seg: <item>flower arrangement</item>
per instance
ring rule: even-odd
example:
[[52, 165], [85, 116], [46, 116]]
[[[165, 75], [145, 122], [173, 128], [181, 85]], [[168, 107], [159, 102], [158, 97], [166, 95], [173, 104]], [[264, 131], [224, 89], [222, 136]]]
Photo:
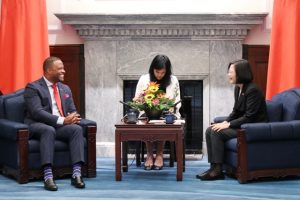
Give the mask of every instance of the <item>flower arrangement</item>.
[[140, 96], [135, 97], [132, 101], [128, 102], [128, 104], [132, 107], [141, 111], [143, 111], [147, 112], [147, 110], [155, 110], [159, 111], [168, 110], [173, 107], [175, 106], [175, 98], [176, 97], [172, 98], [167, 97], [164, 91], [159, 89], [159, 85], [155, 82], [150, 82], [147, 87]]

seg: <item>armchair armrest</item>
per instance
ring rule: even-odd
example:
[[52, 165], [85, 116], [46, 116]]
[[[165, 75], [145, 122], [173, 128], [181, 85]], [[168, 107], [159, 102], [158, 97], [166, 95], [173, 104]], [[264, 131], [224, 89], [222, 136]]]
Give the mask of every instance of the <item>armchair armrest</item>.
[[20, 138], [19, 133], [21, 130], [23, 133], [25, 129], [28, 135], [26, 136], [29, 137], [28, 128], [29, 127], [25, 124], [8, 120], [6, 119], [0, 119], [0, 138], [2, 138], [16, 141], [17, 140]]
[[227, 116], [220, 116], [215, 118], [214, 119], [214, 123], [219, 123], [225, 121], [227, 118]]
[[94, 121], [86, 119], [81, 119], [79, 125], [83, 127], [83, 133], [87, 140], [88, 158], [88, 159], [86, 163], [87, 167], [87, 176], [90, 177], [96, 177], [96, 137], [97, 125]]
[[79, 122], [80, 127], [81, 125], [83, 129], [83, 133], [84, 137], [88, 137], [88, 133], [91, 132], [97, 132], [94, 130], [95, 131], [91, 131], [87, 130], [93, 127], [96, 127], [97, 126], [96, 122], [95, 122], [91, 120], [85, 119], [81, 119], [80, 124]]
[[277, 122], [261, 123], [252, 123], [244, 124], [240, 127], [245, 131], [243, 131], [246, 137], [246, 142], [263, 141], [285, 140], [298, 139], [300, 139], [300, 120], [294, 120], [292, 121]]
[[96, 122], [95, 122], [91, 120], [85, 119], [81, 119], [80, 123], [78, 124], [85, 127], [88, 126], [96, 126]]

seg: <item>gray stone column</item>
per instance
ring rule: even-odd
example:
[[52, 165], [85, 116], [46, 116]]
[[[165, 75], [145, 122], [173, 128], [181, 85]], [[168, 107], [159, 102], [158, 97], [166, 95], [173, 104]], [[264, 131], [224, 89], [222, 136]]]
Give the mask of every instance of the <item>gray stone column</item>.
[[116, 41], [85, 41], [85, 76], [86, 86], [85, 84], [86, 92], [86, 117], [97, 121], [97, 155], [114, 155], [114, 124], [121, 119], [120, 118], [122, 112], [117, 101], [122, 99], [122, 86], [119, 86], [120, 81], [116, 74]]
[[230, 41], [210, 41], [210, 51], [209, 64], [210, 62], [209, 75], [208, 80], [204, 79], [204, 107], [203, 105], [204, 112], [204, 116], [210, 116], [208, 117], [204, 117], [203, 128], [203, 151], [206, 155], [206, 148], [205, 133], [206, 129], [211, 122], [213, 122], [213, 119], [218, 116], [227, 116], [232, 110], [234, 101], [233, 86], [229, 83], [227, 75], [227, 71], [228, 63], [234, 60], [242, 58], [242, 45], [240, 41]]

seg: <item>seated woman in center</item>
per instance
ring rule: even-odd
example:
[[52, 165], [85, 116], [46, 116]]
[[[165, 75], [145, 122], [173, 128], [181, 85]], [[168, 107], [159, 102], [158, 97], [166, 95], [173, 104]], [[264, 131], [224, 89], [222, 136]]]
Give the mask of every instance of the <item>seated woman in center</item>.
[[[149, 73], [141, 76], [138, 82], [136, 89], [135, 97], [139, 97], [148, 86], [150, 82], [155, 82], [159, 85], [159, 89], [164, 91], [169, 98], [175, 98], [175, 102], [178, 102], [180, 99], [180, 92], [178, 79], [172, 75], [171, 63], [168, 57], [164, 55], [157, 55], [153, 60], [151, 64], [149, 69]], [[147, 154], [147, 158], [144, 164], [144, 170], [150, 170], [152, 169], [157, 170], [161, 170], [163, 167], [163, 155], [164, 141], [151, 142], [147, 141], [146, 144]], [[175, 112], [176, 117], [180, 118], [179, 109], [181, 105], [180, 103], [176, 105]], [[153, 147], [156, 143], [156, 156], [154, 159], [153, 151]]]

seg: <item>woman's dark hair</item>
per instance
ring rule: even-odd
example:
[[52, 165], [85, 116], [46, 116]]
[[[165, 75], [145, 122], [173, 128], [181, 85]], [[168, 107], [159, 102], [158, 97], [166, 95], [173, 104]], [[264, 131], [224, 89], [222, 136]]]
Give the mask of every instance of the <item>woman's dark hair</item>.
[[[156, 82], [160, 84], [160, 88], [164, 88], [164, 89], [171, 83], [171, 79], [172, 69], [171, 63], [169, 59], [166, 55], [162, 55], [160, 54], [154, 57], [156, 58], [153, 59], [149, 69], [150, 79], [150, 81], [152, 81]], [[156, 78], [154, 74], [154, 69], [160, 70], [162, 69], [166, 69], [166, 73], [165, 75], [160, 81], [156, 79]]]
[[231, 65], [234, 65], [236, 74], [236, 83], [238, 84], [242, 84], [252, 82], [253, 78], [253, 76], [252, 72], [251, 67], [248, 61], [243, 59], [241, 59], [229, 63], [228, 67], [228, 71]]

